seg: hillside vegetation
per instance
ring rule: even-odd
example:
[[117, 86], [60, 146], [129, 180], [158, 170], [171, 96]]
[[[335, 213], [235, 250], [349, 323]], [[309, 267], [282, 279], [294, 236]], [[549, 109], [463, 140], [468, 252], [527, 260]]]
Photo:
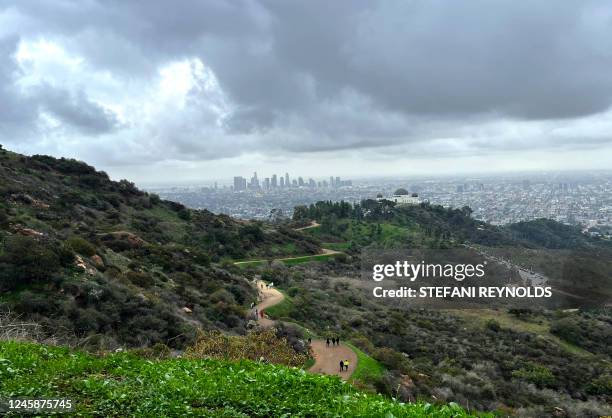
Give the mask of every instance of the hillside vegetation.
[[245, 333], [245, 309], [257, 296], [248, 280], [237, 272], [227, 271], [225, 260], [314, 254], [320, 251], [316, 241], [290, 229], [276, 228], [260, 223], [239, 221], [203, 210], [190, 210], [180, 204], [161, 200], [156, 195], [143, 192], [126, 180], [111, 181], [107, 175], [79, 161], [37, 155], [27, 157], [0, 149], [0, 311], [10, 311], [39, 324], [51, 334], [65, 341], [76, 341], [89, 347], [143, 346], [161, 342], [178, 348], [193, 340], [197, 327]]
[[612, 285], [612, 254], [609, 241], [587, 237], [577, 228], [548, 220], [539, 220], [504, 226], [494, 226], [472, 219], [470, 208], [455, 209], [427, 204], [396, 207], [392, 202], [366, 201], [354, 205], [344, 202], [318, 202], [307, 207], [296, 208], [294, 221], [305, 225], [316, 219], [320, 226], [304, 230], [329, 246], [330, 242], [346, 250], [350, 257], [320, 264], [287, 268], [278, 265], [262, 269], [261, 274], [291, 295], [291, 304], [283, 307], [283, 317], [300, 323], [314, 332], [338, 332], [344, 341], [349, 340], [385, 366], [387, 371], [380, 377], [367, 380], [380, 392], [392, 393], [402, 400], [425, 399], [452, 400], [475, 409], [499, 411], [503, 415], [536, 416], [599, 416], [612, 414], [612, 372], [610, 356], [612, 317], [607, 308], [549, 311], [535, 304], [525, 310], [484, 305], [482, 309], [450, 311], [414, 308], [408, 301], [371, 298], [372, 282], [363, 279], [362, 250], [373, 248], [463, 249], [484, 251], [532, 267], [546, 275], [554, 288], [587, 296], [591, 294], [609, 302]]

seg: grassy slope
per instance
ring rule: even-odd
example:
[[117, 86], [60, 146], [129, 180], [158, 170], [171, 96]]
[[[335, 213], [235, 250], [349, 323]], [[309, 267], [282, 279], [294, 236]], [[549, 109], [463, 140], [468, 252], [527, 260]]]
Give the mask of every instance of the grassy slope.
[[489, 320], [495, 320], [503, 327], [511, 329], [518, 332], [527, 332], [539, 335], [561, 347], [570, 353], [589, 357], [593, 354], [550, 333], [550, 321], [542, 319], [538, 322], [532, 322], [519, 319], [505, 311], [501, 310], [485, 309], [470, 309], [458, 310], [448, 310], [448, 312], [463, 318], [469, 319], [471, 324], [480, 329]]
[[384, 374], [385, 367], [376, 360], [365, 353], [350, 343], [346, 342], [344, 343], [348, 346], [357, 354], [358, 360], [357, 368], [351, 377], [352, 379], [364, 381], [379, 378]]
[[147, 360], [128, 353], [112, 354], [100, 358], [81, 352], [72, 352], [67, 349], [26, 343], [2, 342], [0, 348], [0, 397], [67, 397], [74, 401], [77, 412], [87, 415], [118, 416], [233, 416], [331, 416], [398, 417], [405, 416], [422, 417], [462, 417], [471, 416], [454, 404], [439, 407], [426, 404], [402, 404], [377, 395], [361, 393], [336, 377], [310, 375], [299, 369], [243, 361], [235, 363], [215, 360]]

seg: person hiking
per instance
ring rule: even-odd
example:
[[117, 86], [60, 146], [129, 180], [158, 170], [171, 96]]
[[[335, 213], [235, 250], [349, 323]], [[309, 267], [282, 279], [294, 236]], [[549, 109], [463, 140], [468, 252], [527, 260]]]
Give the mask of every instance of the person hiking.
[[349, 360], [344, 360], [344, 366], [346, 371], [348, 371], [349, 365]]
[[260, 312], [261, 319], [262, 318], [264, 318], [264, 312], [263, 308]]
[[340, 343], [340, 338], [338, 337], [336, 337], [336, 344], [339, 345]]
[[340, 368], [340, 372], [342, 372], [344, 369], [344, 362], [341, 360], [339, 363]]
[[311, 339], [309, 336], [308, 340], [308, 344], [311, 345]]
[[328, 348], [330, 344], [330, 339], [328, 338], [327, 337], [326, 344]]
[[332, 342], [332, 346], [335, 346], [335, 338], [332, 337], [331, 342]]

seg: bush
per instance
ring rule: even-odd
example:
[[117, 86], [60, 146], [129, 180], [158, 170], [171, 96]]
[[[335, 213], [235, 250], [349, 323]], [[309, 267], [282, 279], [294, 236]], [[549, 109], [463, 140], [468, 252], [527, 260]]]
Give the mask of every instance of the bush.
[[8, 227], [9, 223], [9, 219], [7, 214], [5, 213], [3, 208], [0, 207], [0, 228], [4, 228]]
[[524, 367], [518, 370], [513, 371], [512, 374], [513, 377], [525, 380], [536, 385], [541, 388], [545, 386], [549, 386], [553, 384], [555, 380], [553, 373], [549, 369], [544, 366], [533, 363], [529, 363]]
[[4, 245], [4, 253], [0, 258], [0, 287], [9, 290], [14, 289], [19, 283], [29, 283], [39, 281], [48, 281], [60, 269], [61, 265], [59, 256], [51, 249], [39, 242], [34, 238], [21, 236], [12, 236], [7, 239]]
[[125, 273], [125, 278], [135, 285], [140, 287], [147, 288], [153, 286], [155, 282], [153, 278], [147, 274], [142, 272], [129, 271]]
[[494, 332], [499, 332], [501, 329], [499, 322], [493, 319], [488, 319], [485, 325], [487, 327], [486, 328]]
[[90, 257], [96, 254], [96, 247], [86, 240], [78, 236], [74, 236], [69, 238], [66, 242], [75, 252], [86, 257]]
[[269, 329], [259, 332], [252, 332], [244, 336], [227, 336], [218, 331], [202, 332], [196, 342], [186, 350], [185, 357], [192, 359], [199, 358], [209, 358], [231, 360], [240, 360], [245, 358], [258, 361], [262, 359], [269, 362], [291, 366], [300, 366], [304, 364], [308, 357], [305, 353], [297, 353], [291, 346], [286, 339], [278, 336], [275, 330]]

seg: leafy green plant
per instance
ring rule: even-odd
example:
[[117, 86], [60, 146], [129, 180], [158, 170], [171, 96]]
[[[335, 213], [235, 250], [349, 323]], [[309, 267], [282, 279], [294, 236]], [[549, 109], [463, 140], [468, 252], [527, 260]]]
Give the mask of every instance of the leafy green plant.
[[336, 377], [310, 374], [301, 369], [242, 360], [237, 362], [207, 359], [177, 359], [153, 360], [139, 357], [132, 353], [111, 354], [99, 357], [65, 348], [12, 342], [0, 342], [0, 397], [60, 397], [72, 399], [75, 406], [74, 413], [89, 416], [215, 416], [245, 417], [298, 416], [406, 417], [459, 418], [472, 416], [456, 404], [438, 405], [423, 403], [404, 404], [379, 395], [363, 393]]

